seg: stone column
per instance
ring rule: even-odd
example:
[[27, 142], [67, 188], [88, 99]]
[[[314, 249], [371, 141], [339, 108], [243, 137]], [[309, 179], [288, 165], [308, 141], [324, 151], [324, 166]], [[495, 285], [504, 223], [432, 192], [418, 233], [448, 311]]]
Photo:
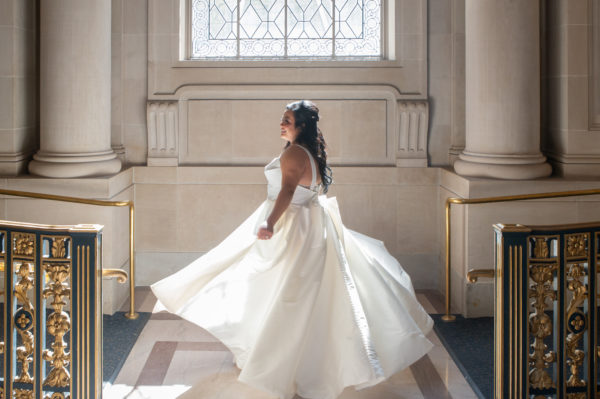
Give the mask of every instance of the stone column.
[[454, 165], [456, 172], [461, 175], [511, 179], [531, 179], [548, 176], [552, 169], [540, 151], [540, 57], [539, 0], [466, 0], [465, 7], [466, 43], [466, 146]]
[[40, 150], [29, 164], [29, 171], [33, 174], [56, 178], [93, 176], [114, 174], [120, 170], [121, 164], [111, 147], [110, 113], [111, 91], [111, 0], [62, 0], [57, 2], [40, 1], [40, 52]]

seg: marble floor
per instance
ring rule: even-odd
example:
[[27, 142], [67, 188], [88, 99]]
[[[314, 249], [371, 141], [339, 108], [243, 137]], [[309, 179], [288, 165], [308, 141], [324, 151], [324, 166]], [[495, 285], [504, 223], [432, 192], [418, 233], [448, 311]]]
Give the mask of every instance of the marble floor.
[[[155, 298], [148, 287], [136, 288], [137, 311], [153, 312], [113, 385], [107, 383], [103, 389], [103, 399], [127, 398], [132, 399], [152, 398], [209, 399], [276, 399], [271, 396], [237, 381], [238, 369], [234, 366], [232, 354], [217, 340], [204, 330], [176, 316], [160, 311]], [[430, 332], [429, 339], [436, 345], [428, 354], [408, 368], [382, 383], [370, 388], [358, 391], [348, 387], [339, 399], [473, 399], [477, 397], [469, 386], [434, 332]], [[417, 294], [420, 301], [429, 313], [442, 313], [443, 307], [441, 296], [435, 292], [421, 289]], [[298, 395], [293, 399], [302, 399]]]

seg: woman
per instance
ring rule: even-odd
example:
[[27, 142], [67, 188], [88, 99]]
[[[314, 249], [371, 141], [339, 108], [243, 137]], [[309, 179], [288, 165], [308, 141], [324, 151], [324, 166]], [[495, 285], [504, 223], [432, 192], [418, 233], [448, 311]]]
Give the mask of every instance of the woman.
[[240, 369], [239, 380], [285, 399], [298, 395], [312, 399], [334, 399], [348, 386], [363, 388], [376, 384], [409, 365], [426, 353], [432, 346], [425, 336], [432, 327], [432, 321], [416, 299], [410, 278], [379, 241], [349, 230], [343, 226], [335, 199], [319, 195], [320, 189], [325, 193], [332, 180], [326, 161], [325, 143], [318, 127], [319, 111], [311, 101], [300, 101], [288, 105], [281, 122], [281, 137], [288, 142], [283, 153], [265, 167], [268, 188], [267, 199], [249, 218], [218, 246], [182, 270], [152, 286], [153, 291], [168, 310], [208, 330], [231, 350]]

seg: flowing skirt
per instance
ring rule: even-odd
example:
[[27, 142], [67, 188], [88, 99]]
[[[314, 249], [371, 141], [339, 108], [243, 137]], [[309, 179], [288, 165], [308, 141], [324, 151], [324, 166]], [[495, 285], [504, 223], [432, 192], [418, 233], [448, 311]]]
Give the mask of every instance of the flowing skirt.
[[255, 235], [258, 227], [270, 213], [275, 202], [267, 200], [259, 208], [219, 245], [180, 271], [154, 284], [151, 289], [166, 309], [208, 330], [231, 350], [240, 369], [240, 381], [272, 393], [281, 398], [290, 399], [296, 393], [305, 398], [316, 399], [334, 399], [348, 386], [368, 387], [411, 365], [433, 346], [425, 336], [433, 326], [432, 320], [417, 301], [410, 278], [381, 242], [343, 227], [335, 198], [322, 196], [306, 206], [290, 205], [275, 226], [273, 237], [269, 240], [258, 240]]

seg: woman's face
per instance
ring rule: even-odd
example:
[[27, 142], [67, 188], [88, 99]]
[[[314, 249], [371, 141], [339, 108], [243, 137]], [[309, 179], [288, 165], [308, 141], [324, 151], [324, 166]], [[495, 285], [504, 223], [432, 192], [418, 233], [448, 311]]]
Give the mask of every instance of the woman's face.
[[281, 138], [292, 143], [294, 142], [299, 133], [299, 129], [296, 128], [295, 123], [295, 119], [293, 111], [289, 110], [286, 110], [283, 115], [280, 124], [281, 132], [280, 134]]

